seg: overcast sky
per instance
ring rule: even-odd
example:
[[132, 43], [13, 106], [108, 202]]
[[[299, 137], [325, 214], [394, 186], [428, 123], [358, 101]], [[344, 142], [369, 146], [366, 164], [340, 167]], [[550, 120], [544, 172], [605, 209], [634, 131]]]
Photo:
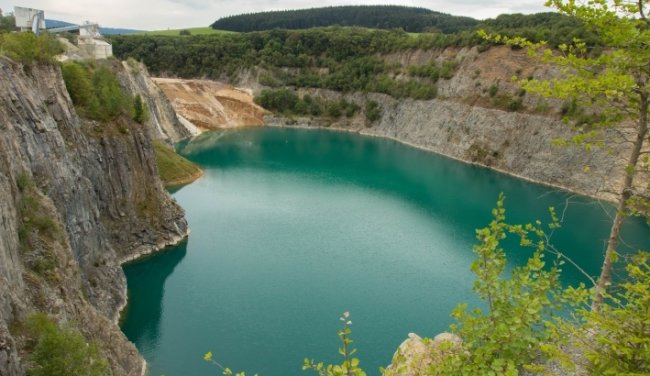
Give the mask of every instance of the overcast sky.
[[549, 10], [543, 6], [544, 0], [411, 0], [407, 1], [383, 0], [321, 0], [317, 1], [277, 0], [0, 0], [0, 8], [5, 12], [13, 10], [14, 5], [45, 10], [46, 18], [78, 23], [88, 20], [96, 22], [105, 27], [120, 27], [147, 30], [207, 26], [219, 18], [230, 15], [262, 11], [306, 8], [339, 5], [348, 5], [393, 4], [422, 7], [446, 13], [469, 16], [480, 19], [491, 18], [503, 13], [532, 13]]

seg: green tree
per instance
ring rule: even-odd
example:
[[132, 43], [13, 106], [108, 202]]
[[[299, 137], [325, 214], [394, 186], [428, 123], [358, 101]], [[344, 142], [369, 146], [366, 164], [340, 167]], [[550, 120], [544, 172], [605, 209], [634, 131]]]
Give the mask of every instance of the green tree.
[[10, 32], [16, 30], [15, 22], [15, 18], [12, 14], [7, 16], [0, 16], [0, 33]]
[[[628, 279], [616, 286], [617, 293], [605, 294], [605, 299], [598, 311], [582, 309], [575, 313], [581, 322], [560, 321], [555, 329], [554, 337], [568, 339], [544, 346], [544, 350], [548, 354], [568, 371], [573, 372], [577, 365], [592, 375], [650, 375], [650, 325], [648, 321], [650, 314], [650, 253], [640, 252], [633, 257], [626, 267]], [[581, 361], [571, 354], [577, 351], [584, 356]], [[568, 352], [567, 348], [574, 350]]]
[[635, 135], [624, 140], [632, 145], [626, 157], [625, 179], [617, 190], [616, 209], [606, 247], [604, 260], [593, 298], [592, 309], [599, 310], [610, 284], [613, 263], [618, 259], [617, 249], [619, 245], [620, 232], [625, 218], [641, 204], [647, 208], [649, 204], [638, 199], [635, 180], [648, 160], [643, 151], [648, 139], [648, 116], [650, 100], [650, 21], [647, 16], [650, 7], [646, 1], [602, 0], [579, 2], [572, 0], [547, 0], [546, 5], [556, 8], [559, 12], [573, 17], [597, 34], [605, 47], [600, 55], [594, 56], [585, 42], [575, 38], [574, 43], [559, 45], [559, 51], [552, 51], [542, 43], [532, 43], [520, 37], [512, 38], [494, 37], [495, 41], [528, 47], [530, 55], [541, 57], [544, 61], [558, 66], [562, 69], [563, 77], [549, 80], [523, 80], [522, 85], [527, 91], [574, 102], [579, 108], [583, 108], [593, 114], [587, 123], [583, 120], [575, 123], [576, 135], [569, 141], [589, 149], [595, 146], [605, 146], [612, 140], [605, 137], [605, 129], [631, 123]]
[[[478, 244], [473, 248], [476, 256], [471, 268], [477, 277], [473, 289], [486, 303], [487, 309], [475, 308], [469, 311], [466, 304], [461, 304], [451, 313], [457, 324], [451, 325], [451, 330], [463, 339], [463, 351], [450, 353], [431, 374], [436, 375], [518, 375], [523, 368], [536, 371], [547, 359], [541, 349], [543, 344], [556, 342], [555, 331], [549, 330], [553, 325], [551, 318], [570, 302], [574, 304], [587, 301], [587, 291], [581, 287], [564, 289], [559, 279], [563, 260], [557, 255], [549, 264], [545, 257], [549, 250], [548, 237], [540, 222], [523, 225], [512, 225], [507, 223], [503, 195], [501, 195], [493, 212], [493, 219], [489, 226], [477, 231]], [[525, 265], [513, 269], [508, 277], [506, 255], [501, 245], [509, 237], [515, 237], [523, 248], [533, 248], [533, 253]], [[552, 222], [547, 226], [551, 231], [559, 226], [555, 211], [551, 209]]]

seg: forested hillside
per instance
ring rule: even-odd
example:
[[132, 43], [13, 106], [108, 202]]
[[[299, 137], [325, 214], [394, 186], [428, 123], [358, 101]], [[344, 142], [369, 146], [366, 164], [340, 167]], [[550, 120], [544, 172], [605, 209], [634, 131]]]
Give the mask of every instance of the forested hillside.
[[215, 29], [245, 32], [278, 29], [302, 29], [337, 25], [342, 26], [354, 26], [383, 29], [400, 28], [408, 32], [439, 31], [445, 33], [452, 33], [469, 29], [478, 24], [477, 20], [469, 17], [455, 16], [438, 12], [423, 8], [399, 6], [342, 6], [306, 9], [262, 12], [225, 17], [218, 20], [210, 26]]
[[[272, 87], [288, 86], [331, 89], [344, 92], [359, 91], [385, 93], [397, 98], [408, 97], [419, 99], [430, 99], [436, 96], [436, 81], [452, 77], [458, 61], [449, 59], [406, 68], [386, 61], [382, 55], [409, 50], [426, 50], [439, 48], [479, 46], [479, 50], [490, 48], [490, 43], [479, 37], [474, 29], [451, 34], [437, 33], [410, 34], [402, 30], [383, 30], [349, 27], [329, 27], [300, 30], [275, 30], [244, 33], [180, 36], [152, 36], [142, 35], [113, 37], [113, 52], [121, 59], [133, 58], [144, 62], [153, 74], [192, 78], [199, 77], [232, 81], [243, 70], [255, 67], [261, 69], [260, 83]], [[597, 37], [571, 18], [555, 13], [544, 13], [535, 15], [506, 15], [484, 22], [476, 27], [505, 35], [523, 35], [534, 41], [547, 40], [551, 46], [570, 42], [576, 37], [583, 39], [592, 47], [600, 46]]]

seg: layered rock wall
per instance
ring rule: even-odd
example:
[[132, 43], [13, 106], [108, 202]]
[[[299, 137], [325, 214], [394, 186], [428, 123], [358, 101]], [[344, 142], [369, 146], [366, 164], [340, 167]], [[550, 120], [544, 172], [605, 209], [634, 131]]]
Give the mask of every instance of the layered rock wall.
[[22, 321], [34, 312], [44, 312], [62, 322], [74, 323], [89, 340], [98, 340], [115, 375], [141, 375], [145, 362], [116, 325], [116, 320], [126, 301], [125, 277], [120, 266], [121, 262], [176, 242], [186, 236], [188, 230], [183, 211], [167, 194], [158, 177], [149, 129], [126, 118], [102, 124], [78, 118], [67, 92], [59, 68], [54, 65], [24, 67], [0, 56], [0, 375], [24, 375], [25, 367], [23, 350], [25, 338], [18, 329]]

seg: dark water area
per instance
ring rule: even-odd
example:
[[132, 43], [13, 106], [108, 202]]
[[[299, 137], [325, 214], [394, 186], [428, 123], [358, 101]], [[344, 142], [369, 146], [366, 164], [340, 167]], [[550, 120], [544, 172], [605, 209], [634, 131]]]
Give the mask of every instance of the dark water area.
[[[130, 302], [121, 328], [149, 362], [152, 375], [216, 375], [221, 371], [202, 360], [205, 352], [212, 351], [216, 360], [234, 370], [265, 376], [299, 375], [304, 357], [331, 362], [339, 362], [337, 331], [341, 312], [351, 311], [353, 336], [361, 364], [370, 375], [390, 362], [391, 356], [410, 331], [430, 337], [449, 328], [451, 311], [459, 302], [481, 305], [471, 291], [474, 277], [470, 271], [475, 229], [487, 226], [500, 191], [505, 193], [508, 222], [549, 221], [548, 207], [553, 205], [564, 218], [562, 228], [553, 233], [553, 244], [568, 255], [590, 274], [597, 276], [609, 227], [611, 207], [587, 198], [535, 184], [475, 166], [471, 166], [389, 140], [321, 130], [262, 128], [204, 134], [177, 146], [178, 151], [205, 169], [205, 177], [172, 193], [185, 209], [192, 232], [188, 241], [161, 254], [126, 266]], [[629, 220], [622, 236], [631, 249], [647, 247], [649, 231], [643, 220]], [[524, 263], [530, 251], [507, 247], [510, 267]], [[585, 282], [586, 278], [568, 265], [563, 276], [565, 284]]]

